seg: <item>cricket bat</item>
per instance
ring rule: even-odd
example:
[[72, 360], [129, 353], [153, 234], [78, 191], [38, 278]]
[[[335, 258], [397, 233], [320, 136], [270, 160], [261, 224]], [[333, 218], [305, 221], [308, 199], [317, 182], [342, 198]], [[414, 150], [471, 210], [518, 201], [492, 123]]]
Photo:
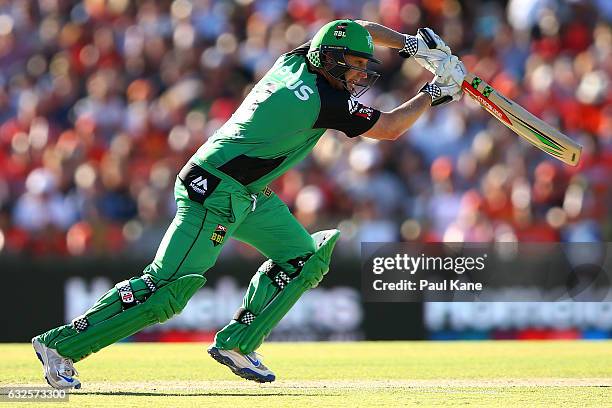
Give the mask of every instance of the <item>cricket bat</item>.
[[532, 114], [519, 105], [498, 92], [478, 76], [468, 72], [462, 84], [463, 90], [478, 102], [487, 111], [513, 131], [541, 150], [570, 165], [576, 166], [580, 159], [582, 146], [542, 120]]

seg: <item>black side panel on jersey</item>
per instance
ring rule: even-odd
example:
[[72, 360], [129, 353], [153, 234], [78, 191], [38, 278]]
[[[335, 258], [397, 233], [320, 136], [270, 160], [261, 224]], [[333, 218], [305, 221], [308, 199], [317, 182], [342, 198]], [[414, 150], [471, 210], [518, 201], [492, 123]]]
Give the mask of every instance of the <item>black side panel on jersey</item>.
[[321, 107], [319, 115], [312, 128], [320, 128], [335, 129], [343, 132], [349, 137], [355, 137], [364, 133], [371, 129], [380, 117], [380, 111], [361, 104], [355, 98], [351, 98], [350, 93], [346, 90], [340, 90], [333, 88], [323, 76], [317, 74], [317, 87], [320, 95]]
[[272, 159], [266, 159], [254, 157], [250, 157], [242, 154], [227, 162], [217, 169], [233, 178], [245, 186], [255, 181], [271, 172], [283, 162], [286, 157], [280, 157]]

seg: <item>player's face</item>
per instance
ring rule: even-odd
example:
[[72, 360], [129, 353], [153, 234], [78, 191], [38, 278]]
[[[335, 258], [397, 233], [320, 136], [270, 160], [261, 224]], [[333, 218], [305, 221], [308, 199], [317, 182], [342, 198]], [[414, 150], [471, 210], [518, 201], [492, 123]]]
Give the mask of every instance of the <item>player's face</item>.
[[[359, 83], [367, 78], [367, 73], [359, 70], [351, 69], [345, 73], [345, 77], [347, 84], [351, 89], [354, 88], [354, 84]], [[368, 60], [366, 58], [350, 55], [344, 55], [345, 62], [350, 65], [365, 70], [367, 67]]]

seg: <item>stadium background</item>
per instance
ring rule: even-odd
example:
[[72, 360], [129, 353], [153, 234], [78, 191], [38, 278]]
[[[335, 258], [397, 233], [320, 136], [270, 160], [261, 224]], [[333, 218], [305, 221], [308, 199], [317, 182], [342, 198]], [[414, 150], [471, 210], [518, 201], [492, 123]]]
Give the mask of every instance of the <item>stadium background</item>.
[[[362, 18], [411, 34], [424, 25], [435, 29], [472, 70], [505, 94], [585, 145], [579, 168], [564, 167], [522, 141], [469, 100], [434, 109], [397, 142], [375, 143], [329, 130], [310, 157], [271, 186], [310, 231], [338, 226], [343, 232], [331, 270], [320, 288], [309, 293], [272, 334], [273, 339], [306, 339], [599, 338], [612, 336], [612, 304], [608, 303], [463, 303], [405, 304], [363, 303], [359, 286], [359, 245], [361, 241], [604, 242], [612, 240], [610, 172], [612, 168], [612, 113], [610, 81], [612, 66], [612, 1], [509, 0], [505, 1], [407, 0], [360, 1], [274, 0], [250, 1], [0, 0], [0, 270], [6, 290], [2, 306], [21, 311], [2, 314], [0, 341], [26, 341], [34, 334], [77, 316], [115, 282], [139, 273], [151, 258], [174, 212], [172, 189], [175, 174], [196, 149], [229, 117], [249, 90], [280, 54], [306, 41], [324, 22], [341, 17]], [[232, 240], [226, 246], [216, 266], [206, 274], [210, 281], [175, 320], [133, 337], [137, 340], [206, 340], [233, 314], [249, 278], [263, 259], [252, 249]], [[382, 77], [361, 101], [385, 110], [411, 97], [431, 76], [412, 62], [399, 59], [392, 51], [377, 49]]]

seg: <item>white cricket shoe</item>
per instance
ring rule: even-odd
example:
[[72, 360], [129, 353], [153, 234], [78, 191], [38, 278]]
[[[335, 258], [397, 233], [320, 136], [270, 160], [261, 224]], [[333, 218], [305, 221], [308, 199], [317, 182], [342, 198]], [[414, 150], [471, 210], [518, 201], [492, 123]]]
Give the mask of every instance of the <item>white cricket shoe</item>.
[[32, 344], [38, 358], [42, 362], [44, 375], [46, 380], [49, 385], [57, 389], [69, 389], [73, 388], [77, 389], [81, 388], [81, 384], [79, 380], [72, 377], [78, 376], [78, 372], [74, 367], [71, 359], [63, 357], [54, 349], [48, 347], [39, 341], [38, 337], [32, 338]]
[[261, 356], [254, 352], [247, 354], [243, 354], [237, 351], [220, 349], [211, 345], [208, 349], [208, 353], [218, 362], [229, 367], [234, 374], [246, 379], [262, 383], [275, 381], [275, 374], [265, 366], [261, 360]]

